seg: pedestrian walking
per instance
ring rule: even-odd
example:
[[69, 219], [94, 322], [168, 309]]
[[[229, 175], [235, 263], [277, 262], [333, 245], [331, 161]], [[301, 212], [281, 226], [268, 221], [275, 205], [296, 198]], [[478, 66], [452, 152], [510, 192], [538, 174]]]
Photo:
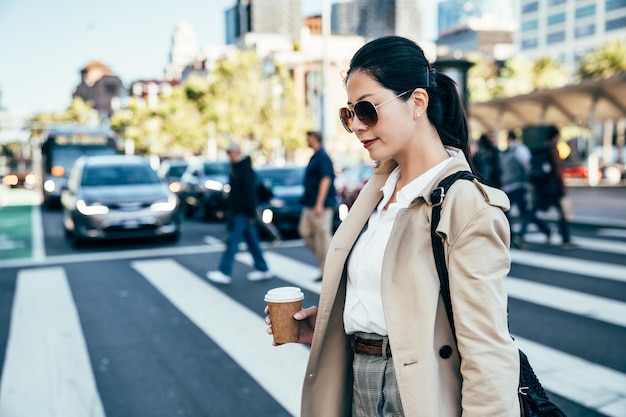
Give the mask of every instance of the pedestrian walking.
[[[456, 332], [452, 331], [440, 293], [440, 283], [434, 258], [430, 226], [432, 208], [431, 195], [441, 180], [457, 172], [470, 170], [467, 120], [453, 79], [431, 67], [422, 50], [414, 41], [391, 35], [370, 41], [355, 53], [346, 74], [347, 106], [339, 111], [344, 128], [353, 133], [376, 163], [375, 171], [333, 237], [326, 260], [318, 307], [303, 308], [293, 316], [301, 322], [299, 342], [311, 345], [302, 395], [301, 417], [400, 417], [519, 416], [519, 354], [507, 328], [507, 298], [504, 281], [511, 265], [509, 249], [509, 227], [504, 211], [510, 205], [504, 192], [475, 181], [456, 181], [445, 195], [437, 230], [445, 248]], [[271, 318], [266, 318], [271, 333]]]
[[483, 134], [479, 137], [477, 150], [472, 158], [473, 166], [481, 179], [484, 183], [493, 187], [501, 188], [501, 176], [502, 174], [500, 158], [500, 151], [496, 145], [494, 135], [490, 133], [491, 134]]
[[253, 258], [255, 270], [247, 274], [248, 280], [254, 281], [268, 279], [273, 277], [264, 258], [263, 250], [260, 246], [260, 241], [256, 224], [257, 220], [257, 203], [256, 180], [250, 157], [242, 154], [240, 145], [236, 143], [231, 143], [226, 151], [231, 163], [229, 178], [230, 191], [226, 203], [228, 228], [229, 232], [226, 245], [226, 249], [223, 253], [217, 270], [207, 272], [207, 279], [220, 284], [230, 284], [235, 255], [238, 251], [240, 243], [244, 240]]
[[320, 132], [311, 131], [307, 133], [307, 144], [314, 152], [305, 170], [304, 183], [304, 193], [301, 201], [303, 206], [299, 224], [299, 233], [307, 246], [316, 256], [321, 271], [323, 271], [327, 252], [332, 236], [333, 217], [337, 203], [336, 190], [334, 184], [335, 174], [333, 164], [323, 145], [323, 139]]
[[505, 212], [510, 223], [511, 241], [511, 245], [521, 249], [526, 246], [523, 237], [525, 233], [525, 220], [528, 214], [528, 204], [527, 197], [530, 191], [529, 179], [531, 164], [531, 154], [529, 149], [525, 144], [517, 142], [515, 134], [512, 130], [507, 133], [507, 149], [500, 154], [501, 158], [502, 178], [501, 177], [502, 190], [506, 193], [511, 205], [516, 207], [520, 221], [520, 228], [517, 232], [513, 226], [514, 221], [509, 211]]
[[537, 217], [537, 211], [545, 212], [554, 207], [558, 213], [558, 227], [562, 240], [561, 248], [570, 249], [578, 247], [571, 242], [570, 228], [567, 209], [563, 202], [567, 192], [563, 177], [563, 163], [559, 155], [557, 145], [561, 134], [556, 126], [550, 126], [546, 131], [545, 141], [531, 150], [531, 166], [530, 179], [533, 189], [533, 205], [522, 228], [525, 232], [527, 223], [535, 223], [546, 236], [546, 243], [550, 244], [552, 231], [548, 223]]

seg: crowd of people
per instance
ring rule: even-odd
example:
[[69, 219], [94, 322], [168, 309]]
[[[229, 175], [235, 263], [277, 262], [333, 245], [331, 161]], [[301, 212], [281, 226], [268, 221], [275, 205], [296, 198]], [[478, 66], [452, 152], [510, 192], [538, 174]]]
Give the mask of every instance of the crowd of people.
[[559, 130], [552, 125], [545, 130], [545, 136], [542, 142], [530, 148], [519, 140], [513, 131], [507, 132], [507, 148], [502, 151], [498, 148], [494, 134], [484, 134], [473, 143], [472, 158], [474, 169], [484, 183], [503, 190], [509, 198], [511, 206], [517, 210], [516, 218], [512, 215], [512, 211], [506, 211], [509, 220], [512, 246], [523, 250], [526, 246], [525, 236], [529, 225], [533, 224], [545, 235], [547, 244], [552, 242], [553, 233], [550, 223], [538, 216], [536, 212], [544, 212], [554, 208], [558, 214], [558, 227], [561, 238], [561, 248], [568, 249], [576, 247], [571, 241], [567, 200], [567, 191], [563, 177], [563, 162], [559, 156], [557, 146], [560, 136]]

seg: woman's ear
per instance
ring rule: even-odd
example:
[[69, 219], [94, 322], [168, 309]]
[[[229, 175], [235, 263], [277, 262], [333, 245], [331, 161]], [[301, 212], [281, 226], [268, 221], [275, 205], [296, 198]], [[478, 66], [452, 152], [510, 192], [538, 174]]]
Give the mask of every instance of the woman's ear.
[[413, 92], [410, 99], [413, 105], [413, 114], [415, 120], [425, 113], [427, 109], [429, 101], [429, 97], [425, 89], [421, 88], [416, 88]]

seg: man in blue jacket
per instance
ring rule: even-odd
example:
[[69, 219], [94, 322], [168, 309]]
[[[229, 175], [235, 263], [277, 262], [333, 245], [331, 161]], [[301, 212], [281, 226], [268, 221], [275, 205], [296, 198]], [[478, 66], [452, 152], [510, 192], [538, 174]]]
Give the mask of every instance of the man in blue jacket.
[[332, 225], [334, 212], [336, 204], [336, 192], [334, 184], [335, 175], [332, 161], [326, 152], [323, 146], [321, 133], [310, 130], [307, 134], [307, 143], [314, 151], [305, 172], [304, 185], [304, 194], [301, 201], [303, 206], [299, 226], [299, 232], [305, 243], [314, 253], [318, 261], [321, 270], [323, 271], [326, 256], [332, 235]]

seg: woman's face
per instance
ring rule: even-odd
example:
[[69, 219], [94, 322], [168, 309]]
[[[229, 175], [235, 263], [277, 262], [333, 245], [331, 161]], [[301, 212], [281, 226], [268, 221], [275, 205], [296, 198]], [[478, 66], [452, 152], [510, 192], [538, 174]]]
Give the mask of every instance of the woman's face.
[[407, 149], [415, 135], [416, 124], [413, 116], [415, 108], [411, 99], [406, 100], [406, 95], [401, 98], [392, 99], [397, 95], [394, 91], [383, 87], [369, 75], [359, 71], [351, 72], [346, 84], [349, 108], [353, 109], [354, 104], [360, 101], [368, 101], [375, 105], [384, 104], [377, 108], [378, 120], [374, 126], [370, 127], [361, 122], [358, 117], [354, 117], [351, 128], [370, 156], [372, 160], [379, 161], [390, 158]]

